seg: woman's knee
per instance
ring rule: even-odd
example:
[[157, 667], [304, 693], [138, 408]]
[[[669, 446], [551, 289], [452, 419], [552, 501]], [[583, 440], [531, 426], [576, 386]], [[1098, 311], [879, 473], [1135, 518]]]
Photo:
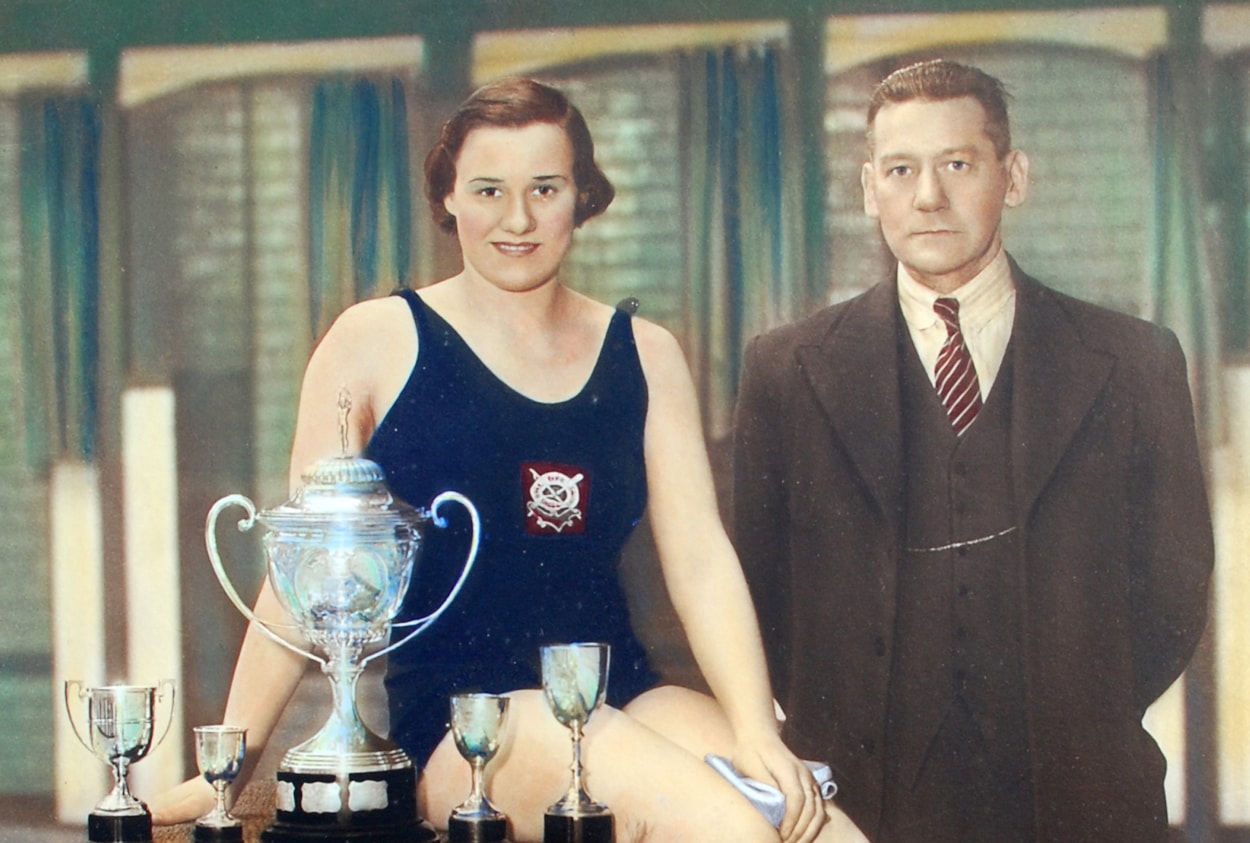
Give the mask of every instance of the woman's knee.
[[732, 729], [719, 704], [711, 697], [685, 687], [666, 685], [648, 691], [627, 705], [624, 710], [631, 718], [655, 731], [697, 757], [710, 753], [725, 754], [732, 751], [734, 738]]

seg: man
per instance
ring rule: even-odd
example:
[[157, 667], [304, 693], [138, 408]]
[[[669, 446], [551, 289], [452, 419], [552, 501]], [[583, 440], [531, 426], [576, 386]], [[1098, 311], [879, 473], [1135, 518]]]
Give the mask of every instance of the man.
[[1167, 834], [1163, 757], [1140, 723], [1145, 709], [1180, 675], [1203, 629], [1214, 549], [1182, 352], [1170, 331], [1060, 295], [1024, 274], [1002, 250], [1001, 213], [1025, 201], [1029, 160], [1011, 147], [1005, 94], [999, 81], [974, 68], [938, 60], [898, 70], [877, 86], [868, 114], [869, 161], [862, 168], [864, 203], [898, 262], [897, 274], [860, 296], [757, 339], [747, 351], [735, 435], [735, 503], [739, 549], [752, 583], [790, 744], [800, 756], [830, 760], [839, 786], [838, 805], [873, 841], [974, 841], [1164, 841]]

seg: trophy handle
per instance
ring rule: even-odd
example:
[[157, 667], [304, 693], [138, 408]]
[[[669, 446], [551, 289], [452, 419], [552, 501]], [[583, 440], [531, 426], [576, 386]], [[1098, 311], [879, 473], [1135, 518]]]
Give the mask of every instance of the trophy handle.
[[324, 667], [327, 663], [325, 659], [292, 643], [274, 631], [269, 624], [258, 617], [251, 608], [242, 600], [226, 572], [218, 551], [216, 537], [216, 521], [221, 512], [229, 506], [241, 506], [247, 513], [247, 517], [239, 521], [237, 526], [240, 532], [247, 532], [255, 525], [257, 512], [255, 505], [249, 498], [240, 494], [231, 494], [220, 499], [211, 508], [206, 519], [205, 536], [206, 546], [215, 575], [229, 599], [242, 614], [263, 633], [278, 644], [300, 655], [318, 662]]
[[167, 720], [165, 728], [153, 746], [160, 745], [167, 736], [172, 724], [174, 717], [175, 710], [174, 706], [176, 695], [174, 680], [170, 678], [163, 679], [158, 683], [156, 696], [157, 702], [167, 695], [163, 694], [161, 689], [168, 687], [168, 701], [167, 705], [168, 713]]
[[472, 521], [472, 536], [468, 554], [460, 575], [442, 604], [434, 611], [426, 616], [409, 621], [391, 624], [395, 627], [412, 627], [411, 631], [402, 639], [361, 659], [362, 665], [401, 646], [422, 632], [436, 620], [453, 602], [467, 579], [475, 561], [480, 541], [480, 519], [476, 508], [469, 499], [457, 492], [445, 491], [437, 496], [431, 503], [431, 511], [434, 525], [442, 529], [448, 525], [446, 519], [439, 516], [438, 512], [442, 505], [449, 502], [458, 503], [466, 509]]
[[83, 699], [83, 680], [70, 679], [65, 681], [64, 686], [64, 699], [67, 713], [73, 733], [80, 743], [91, 753], [95, 755], [95, 751], [83, 738], [74, 714], [74, 706], [71, 705], [70, 698], [70, 693], [71, 687], [76, 686], [78, 690], [77, 696], [79, 700]]

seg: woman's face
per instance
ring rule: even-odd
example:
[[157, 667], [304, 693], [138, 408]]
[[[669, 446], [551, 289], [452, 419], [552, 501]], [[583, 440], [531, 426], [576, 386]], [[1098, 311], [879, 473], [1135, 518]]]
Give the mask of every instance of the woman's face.
[[475, 129], [467, 136], [455, 162], [456, 176], [453, 191], [444, 200], [444, 207], [454, 216], [466, 273], [504, 290], [518, 292], [534, 289], [555, 278], [572, 241], [577, 190], [573, 177], [573, 148], [565, 130], [550, 123], [534, 123], [519, 128], [485, 127]]

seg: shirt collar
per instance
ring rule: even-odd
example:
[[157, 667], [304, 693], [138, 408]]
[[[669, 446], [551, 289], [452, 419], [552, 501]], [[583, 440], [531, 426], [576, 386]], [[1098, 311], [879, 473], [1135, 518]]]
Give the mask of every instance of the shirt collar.
[[933, 327], [941, 322], [932, 308], [938, 297], [952, 297], [958, 299], [960, 307], [959, 316], [961, 329], [966, 333], [974, 333], [987, 323], [1012, 300], [1015, 288], [1006, 251], [1000, 247], [998, 253], [982, 271], [952, 293], [942, 296], [918, 281], [899, 263], [897, 272], [899, 300], [905, 320], [915, 330], [925, 330]]

